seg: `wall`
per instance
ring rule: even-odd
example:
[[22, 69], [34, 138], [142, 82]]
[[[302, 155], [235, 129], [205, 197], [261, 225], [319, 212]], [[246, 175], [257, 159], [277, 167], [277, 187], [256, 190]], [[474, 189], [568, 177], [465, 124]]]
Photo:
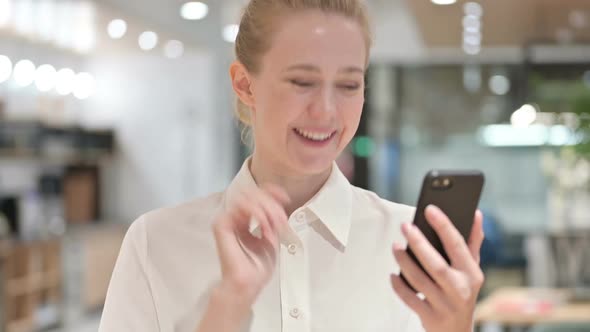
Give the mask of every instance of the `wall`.
[[404, 149], [401, 159], [401, 199], [404, 203], [415, 205], [417, 201], [422, 179], [428, 170], [438, 168], [457, 169], [479, 169], [483, 171], [486, 177], [485, 184], [480, 206], [495, 214], [496, 219], [510, 232], [522, 233], [541, 228], [547, 224], [546, 195], [546, 184], [540, 166], [539, 153], [537, 148], [489, 148], [473, 145], [467, 141], [459, 145], [448, 144], [435, 149], [409, 148]]
[[104, 186], [109, 191], [104, 197], [104, 209], [108, 217], [129, 222], [144, 212], [159, 207], [177, 204], [182, 201], [222, 189], [231, 180], [233, 165], [220, 166], [215, 162], [233, 151], [233, 137], [220, 135], [219, 122], [220, 112], [227, 111], [215, 109], [215, 98], [219, 93], [213, 76], [214, 60], [212, 54], [195, 52], [184, 55], [181, 59], [171, 60], [158, 56], [139, 54], [129, 54], [117, 56], [104, 56], [91, 61], [88, 68], [97, 75], [97, 93], [92, 99], [83, 122], [98, 126], [114, 126], [118, 141], [117, 155], [104, 171]]
[[[30, 60], [37, 66], [44, 64], [50, 64], [57, 69], [68, 67], [77, 72], [81, 71], [85, 64], [85, 58], [81, 56], [54, 48], [32, 44], [16, 38], [2, 37], [0, 41], [0, 54], [8, 56], [15, 66], [17, 61], [24, 59]], [[0, 193], [9, 194], [19, 194], [34, 189], [37, 184], [37, 175], [45, 169], [53, 169], [52, 165], [48, 165], [33, 158], [13, 158], [1, 157], [0, 162]], [[5, 103], [5, 113], [3, 117], [14, 120], [31, 120], [39, 117], [39, 107], [40, 99], [48, 96], [39, 93], [34, 84], [24, 87], [18, 87], [12, 78], [0, 84], [0, 97]], [[63, 107], [60, 113], [65, 122], [76, 122], [84, 103], [70, 96], [63, 99]]]

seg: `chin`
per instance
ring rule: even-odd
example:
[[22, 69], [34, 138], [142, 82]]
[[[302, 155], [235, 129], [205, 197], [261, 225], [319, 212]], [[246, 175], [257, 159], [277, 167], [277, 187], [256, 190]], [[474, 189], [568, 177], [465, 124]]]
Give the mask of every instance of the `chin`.
[[297, 171], [303, 174], [308, 175], [313, 175], [321, 173], [325, 171], [331, 167], [333, 163], [337, 156], [336, 153], [326, 153], [322, 155], [312, 156], [294, 156], [290, 158], [292, 161], [292, 165], [296, 165]]

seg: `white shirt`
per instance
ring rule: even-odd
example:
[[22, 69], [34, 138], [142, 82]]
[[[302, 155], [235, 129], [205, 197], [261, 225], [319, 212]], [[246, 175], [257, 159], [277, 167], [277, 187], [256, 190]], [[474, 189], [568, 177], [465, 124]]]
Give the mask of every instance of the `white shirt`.
[[[255, 332], [417, 332], [424, 331], [418, 318], [395, 294], [390, 284], [390, 274], [400, 272], [392, 253], [392, 242], [405, 243], [400, 228], [401, 224], [413, 220], [414, 208], [383, 200], [374, 193], [352, 186], [334, 163], [330, 177], [321, 189], [309, 202], [289, 215], [290, 232], [282, 238], [277, 268], [270, 282], [262, 291], [252, 309], [252, 317], [243, 330]], [[125, 237], [110, 283], [99, 331], [105, 332], [136, 331], [148, 332], [156, 331], [195, 332], [207, 305], [209, 290], [222, 277], [211, 227], [215, 214], [234, 198], [237, 192], [255, 184], [246, 161], [226, 191], [195, 200], [176, 207], [160, 209], [143, 215], [131, 225]]]

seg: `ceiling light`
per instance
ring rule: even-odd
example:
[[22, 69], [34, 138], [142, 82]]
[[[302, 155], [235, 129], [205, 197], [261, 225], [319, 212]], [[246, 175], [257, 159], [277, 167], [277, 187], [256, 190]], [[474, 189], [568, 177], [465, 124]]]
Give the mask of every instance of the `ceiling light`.
[[75, 19], [71, 28], [74, 30], [73, 35], [73, 43], [72, 45], [73, 49], [81, 53], [86, 53], [94, 49], [96, 41], [96, 31], [95, 24], [96, 10], [93, 3], [86, 1], [77, 1], [74, 10], [74, 15]]
[[18, 86], [25, 87], [29, 85], [34, 81], [35, 75], [35, 65], [29, 60], [22, 60], [17, 62], [14, 68], [14, 77], [15, 81]]
[[481, 46], [479, 45], [477, 45], [463, 44], [463, 49], [466, 54], [472, 55], [476, 55], [480, 53], [481, 51]]
[[508, 78], [506, 76], [502, 75], [495, 75], [489, 78], [489, 85], [490, 89], [494, 94], [499, 95], [504, 95], [509, 92], [510, 88], [510, 82]]
[[110, 22], [109, 23], [107, 29], [108, 35], [113, 39], [118, 39], [122, 38], [125, 34], [127, 30], [127, 24], [124, 20], [120, 19], [115, 19]]
[[239, 26], [236, 24], [230, 24], [226, 26], [225, 26], [223, 30], [223, 38], [226, 42], [235, 43], [239, 30]]
[[481, 30], [481, 21], [479, 17], [471, 15], [467, 15], [463, 17], [462, 24], [465, 31], [476, 32]]
[[64, 96], [69, 94], [73, 91], [74, 87], [74, 81], [76, 76], [74, 70], [67, 68], [62, 68], [57, 73], [57, 77], [56, 90], [59, 94]]
[[481, 33], [477, 32], [478, 33], [472, 33], [465, 31], [463, 34], [463, 42], [464, 44], [473, 45], [481, 45], [481, 41], [482, 37]]
[[588, 21], [587, 14], [580, 10], [573, 10], [569, 15], [569, 22], [571, 26], [575, 28], [582, 29], [586, 27], [588, 23]]
[[20, 0], [13, 3], [14, 7], [14, 16], [13, 21], [15, 30], [20, 34], [27, 36], [32, 36], [35, 32], [34, 26], [35, 22], [34, 17], [34, 5], [32, 0]]
[[431, 0], [432, 2], [433, 3], [437, 5], [450, 5], [456, 3], [456, 0]]
[[525, 127], [515, 127], [511, 125], [501, 124], [494, 124], [480, 127], [477, 134], [479, 139], [484, 145], [497, 147], [520, 146], [543, 146], [547, 141], [549, 128], [545, 126], [537, 124]]
[[477, 17], [481, 17], [483, 14], [483, 10], [482, 6], [478, 3], [474, 2], [468, 2], [464, 4], [463, 8], [466, 15], [476, 16]]
[[184, 51], [184, 47], [183, 43], [177, 40], [171, 40], [166, 43], [164, 50], [165, 56], [172, 59], [181, 57], [183, 55]]
[[94, 48], [95, 44], [95, 38], [94, 31], [92, 27], [82, 28], [78, 30], [75, 36], [73, 48], [77, 51], [81, 53], [88, 53]]
[[535, 107], [529, 104], [525, 104], [511, 115], [511, 125], [517, 128], [522, 128], [527, 127], [532, 124], [535, 120], [537, 111], [536, 111]]
[[202, 19], [207, 16], [208, 12], [208, 6], [201, 2], [188, 2], [183, 4], [180, 11], [181, 17], [188, 20], [198, 20]]
[[74, 39], [72, 26], [73, 24], [73, 17], [75, 17], [75, 13], [74, 3], [69, 1], [60, 1], [55, 3], [56, 8], [55, 15], [56, 18], [54, 23], [54, 37], [52, 38], [57, 46], [64, 48], [69, 48], [73, 46], [73, 41]]
[[95, 88], [95, 79], [91, 74], [83, 72], [76, 75], [74, 81], [75, 83], [73, 91], [74, 96], [79, 99], [82, 100], [87, 98], [94, 94]]
[[482, 39], [482, 33], [478, 31], [476, 32], [464, 31], [463, 33], [463, 37], [464, 39], [469, 38], [476, 38], [480, 40]]
[[7, 81], [10, 77], [12, 73], [12, 61], [8, 57], [4, 55], [0, 55], [0, 83]]
[[55, 87], [57, 78], [57, 72], [53, 66], [45, 64], [38, 67], [35, 74], [35, 84], [40, 92], [45, 92], [49, 91]]
[[141, 49], [146, 51], [152, 49], [156, 46], [158, 41], [158, 37], [156, 33], [151, 31], [144, 31], [139, 37], [138, 42]]
[[36, 33], [39, 38], [43, 41], [50, 41], [54, 38], [55, 34], [56, 9], [55, 0], [37, 0], [37, 6], [35, 15], [36, 25]]
[[6, 26], [10, 21], [12, 15], [12, 11], [11, 0], [0, 0], [0, 27]]
[[479, 33], [481, 29], [481, 24], [477, 24], [479, 25], [467, 26], [469, 27], [464, 27], [464, 32], [475, 33]]

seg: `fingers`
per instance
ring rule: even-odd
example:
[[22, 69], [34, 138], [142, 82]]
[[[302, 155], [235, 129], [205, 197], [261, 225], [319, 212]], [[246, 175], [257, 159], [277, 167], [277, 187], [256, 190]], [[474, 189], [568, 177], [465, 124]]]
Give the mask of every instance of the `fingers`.
[[270, 192], [265, 190], [257, 190], [254, 194], [253, 192], [254, 197], [249, 198], [249, 201], [255, 202], [258, 206], [264, 213], [267, 221], [270, 227], [271, 234], [266, 234], [266, 236], [271, 237], [276, 237], [284, 229], [287, 224], [287, 216], [284, 208]]
[[[284, 210], [269, 192], [256, 188], [252, 188], [251, 190], [242, 194], [235, 203], [237, 208], [245, 211], [245, 217], [250, 216], [250, 219], [245, 219], [238, 221], [234, 220], [235, 225], [238, 229], [238, 235], [237, 242], [241, 243], [241, 248], [246, 254], [251, 261], [261, 269], [275, 265], [276, 259], [276, 254], [279, 244], [279, 231], [286, 223], [287, 218]], [[254, 218], [261, 230], [263, 236], [260, 238], [254, 237], [250, 231], [250, 222]], [[247, 225], [243, 220], [248, 220]]]
[[394, 290], [406, 305], [412, 309], [420, 317], [427, 317], [431, 315], [433, 310], [429, 304], [425, 301], [420, 299], [415, 292], [410, 289], [401, 278], [400, 276], [393, 274], [390, 277], [391, 285]]
[[218, 254], [222, 259], [220, 260], [222, 273], [225, 274], [231, 273], [233, 267], [244, 255], [244, 251], [239, 241], [238, 233], [241, 229], [232, 229], [232, 218], [230, 214], [226, 213], [221, 213], [213, 227], [213, 231]]
[[[483, 274], [462, 236], [442, 211], [434, 206], [429, 206], [426, 210], [426, 218], [437, 233], [454, 267], [450, 267], [439, 252], [435, 250], [417, 227], [404, 224], [402, 230], [408, 241], [409, 246], [423, 267], [437, 284], [457, 303], [464, 303], [472, 300], [472, 295], [477, 293], [483, 283]], [[479, 248], [482, 243], [478, 242], [472, 246]], [[474, 227], [481, 229], [481, 221]], [[480, 237], [475, 239], [481, 241]]]
[[231, 217], [227, 226], [228, 227], [235, 230], [239, 230], [240, 235], [249, 233], [249, 229], [252, 218], [256, 220], [263, 236], [268, 238], [273, 232], [268, 216], [264, 208], [257, 202], [255, 194], [253, 197], [254, 203], [249, 199], [245, 193], [242, 193], [236, 200], [233, 207], [230, 207], [230, 211]]
[[440, 311], [444, 311], [450, 307], [448, 301], [444, 299], [444, 294], [442, 290], [415, 262], [404, 248], [398, 244], [394, 244], [393, 253], [405, 278], [414, 289], [423, 294], [431, 305]]
[[474, 270], [476, 265], [469, 249], [464, 239], [452, 222], [439, 208], [433, 205], [429, 205], [425, 211], [426, 218], [437, 234], [441, 241], [445, 250], [451, 261], [452, 265], [460, 269]]
[[483, 215], [480, 210], [477, 210], [474, 217], [474, 222], [470, 236], [468, 242], [468, 247], [471, 254], [475, 261], [479, 264], [480, 262], [480, 251], [485, 235], [483, 229]]
[[453, 282], [451, 274], [452, 272], [450, 267], [446, 260], [441, 255], [430, 243], [416, 226], [412, 224], [402, 224], [402, 231], [408, 242], [409, 247], [426, 271], [434, 280], [434, 281], [444, 289], [452, 289], [453, 285], [452, 284]]
[[263, 236], [266, 239], [272, 244], [274, 248], [278, 248], [278, 238], [277, 234], [287, 223], [287, 217], [283, 205], [290, 201], [289, 197], [283, 189], [275, 185], [268, 184], [263, 186], [263, 189], [256, 187], [251, 188], [247, 191], [241, 193], [228, 209], [226, 214], [222, 215], [215, 226], [216, 230], [216, 238], [220, 244], [220, 253], [227, 255], [236, 255], [242, 249], [230, 240], [221, 240], [220, 237], [225, 236], [238, 236], [240, 239], [246, 236], [250, 236], [249, 231], [250, 222], [252, 218], [256, 220]]
[[[277, 250], [278, 244], [278, 240], [276, 236], [273, 236], [271, 240], [265, 237], [259, 239], [246, 233], [246, 235], [237, 240], [243, 243], [243, 250], [248, 253], [248, 259], [255, 264], [260, 268], [264, 268], [264, 266], [274, 266], [276, 261]], [[263, 262], [259, 260], [265, 260]]]

